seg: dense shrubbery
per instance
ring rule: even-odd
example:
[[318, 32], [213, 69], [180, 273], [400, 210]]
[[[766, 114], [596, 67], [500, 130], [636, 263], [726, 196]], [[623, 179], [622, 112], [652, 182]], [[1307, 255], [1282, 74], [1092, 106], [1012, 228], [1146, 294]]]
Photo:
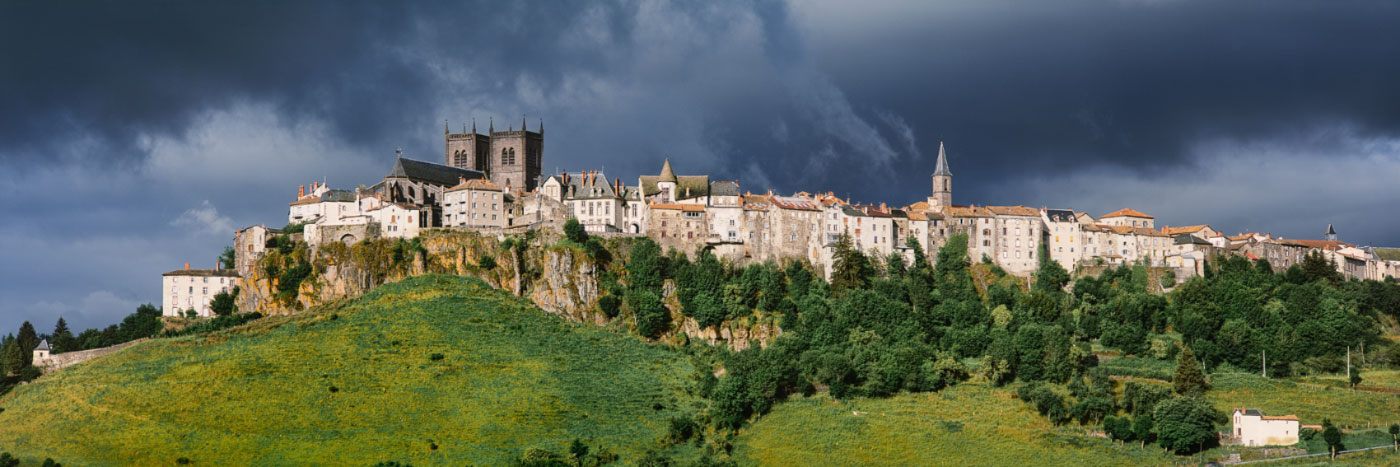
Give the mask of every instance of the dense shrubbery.
[[253, 312], [251, 313], [242, 313], [219, 316], [209, 320], [201, 321], [181, 329], [172, 331], [168, 330], [160, 334], [164, 337], [173, 337], [186, 335], [199, 334], [225, 329], [244, 324], [263, 317], [260, 313]]

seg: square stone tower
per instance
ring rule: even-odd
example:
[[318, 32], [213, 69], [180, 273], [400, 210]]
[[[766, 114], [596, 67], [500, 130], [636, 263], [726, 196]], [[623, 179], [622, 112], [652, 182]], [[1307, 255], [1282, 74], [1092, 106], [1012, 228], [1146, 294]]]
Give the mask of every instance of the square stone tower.
[[533, 190], [541, 172], [542, 163], [543, 129], [541, 120], [538, 132], [531, 132], [525, 129], [525, 122], [522, 118], [522, 129], [516, 130], [512, 127], [505, 131], [494, 131], [493, 124], [490, 133], [489, 170], [486, 171], [490, 179], [498, 185], [508, 186], [510, 190]]
[[478, 134], [474, 122], [469, 133], [464, 126], [462, 134], [451, 134], [445, 125], [445, 165], [460, 168], [485, 172], [489, 170], [491, 140], [490, 136]]

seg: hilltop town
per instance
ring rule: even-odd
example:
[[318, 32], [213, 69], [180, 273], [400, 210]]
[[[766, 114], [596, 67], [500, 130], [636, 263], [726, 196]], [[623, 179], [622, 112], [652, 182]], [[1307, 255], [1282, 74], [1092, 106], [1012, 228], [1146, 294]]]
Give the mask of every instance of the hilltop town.
[[[1400, 277], [1400, 249], [1353, 245], [1340, 240], [1332, 224], [1326, 224], [1323, 239], [1288, 239], [1265, 233], [1226, 234], [1206, 224], [1159, 226], [1154, 216], [1128, 207], [1098, 216], [1078, 210], [954, 203], [950, 157], [941, 142], [928, 195], [909, 204], [856, 203], [827, 192], [758, 193], [742, 188], [739, 180], [716, 180], [707, 175], [678, 175], [669, 158], [663, 160], [657, 174], [642, 174], [633, 179], [611, 178], [600, 169], [542, 174], [544, 131], [542, 119], [534, 132], [525, 123], [497, 131], [492, 120], [485, 134], [478, 133], [475, 123], [456, 134], [444, 127], [444, 153], [440, 163], [411, 159], [398, 152], [383, 179], [358, 189], [337, 189], [318, 182], [300, 186], [288, 205], [287, 224], [302, 229], [297, 238], [313, 249], [328, 242], [352, 243], [371, 238], [414, 238], [427, 229], [458, 229], [494, 234], [518, 233], [532, 229], [558, 229], [572, 217], [590, 234], [612, 236], [647, 236], [666, 249], [689, 253], [702, 249], [738, 264], [776, 260], [804, 260], [829, 274], [834, 246], [841, 235], [848, 235], [854, 247], [875, 258], [899, 255], [912, 264], [915, 241], [931, 263], [950, 235], [967, 234], [969, 257], [995, 263], [1010, 274], [1029, 277], [1043, 253], [1069, 271], [1085, 266], [1136, 264], [1170, 269], [1178, 282], [1203, 274], [1207, 258], [1242, 255], [1252, 261], [1263, 259], [1279, 272], [1301, 262], [1311, 251], [1323, 255], [1345, 277], [1361, 280]], [[199, 316], [213, 316], [208, 305], [217, 293], [229, 290], [267, 250], [267, 240], [283, 232], [260, 223], [235, 232], [236, 270], [183, 268], [163, 274], [163, 313], [174, 316], [194, 309]]]

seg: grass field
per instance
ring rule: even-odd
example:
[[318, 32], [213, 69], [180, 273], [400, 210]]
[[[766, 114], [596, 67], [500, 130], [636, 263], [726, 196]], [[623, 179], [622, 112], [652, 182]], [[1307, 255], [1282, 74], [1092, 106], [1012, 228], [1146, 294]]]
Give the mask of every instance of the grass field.
[[837, 404], [824, 394], [804, 398], [795, 396], [743, 431], [735, 445], [735, 458], [764, 465], [1033, 465], [1093, 466], [1194, 464], [1193, 459], [1175, 458], [1151, 447], [1141, 451], [1135, 443], [1122, 447], [1105, 439], [1087, 436], [1078, 425], [1056, 428], [1006, 390], [988, 388], [980, 383], [965, 383], [937, 393], [905, 394], [885, 399], [853, 399]]
[[1213, 403], [1217, 409], [1225, 411], [1243, 405], [1263, 410], [1266, 415], [1296, 414], [1304, 425], [1320, 425], [1324, 418], [1329, 418], [1338, 426], [1365, 428], [1370, 421], [1371, 426], [1387, 426], [1392, 423], [1400, 422], [1400, 395], [1360, 391], [1298, 383], [1286, 380], [1265, 379], [1253, 374], [1227, 373], [1211, 374], [1210, 382], [1211, 386], [1205, 397]]
[[562, 452], [576, 436], [633, 461], [665, 434], [667, 419], [697, 402], [682, 391], [693, 370], [682, 354], [595, 326], [566, 322], [474, 279], [451, 276], [423, 276], [391, 284], [335, 309], [289, 317], [275, 317], [211, 335], [155, 340], [42, 378], [0, 398], [0, 449], [32, 461], [52, 457], [66, 465], [170, 465], [183, 456], [197, 464], [242, 465], [366, 465], [388, 460], [424, 465], [504, 464], [532, 446]]
[[[1362, 380], [1360, 387], [1378, 388], [1400, 392], [1400, 370], [1365, 370], [1360, 373]], [[1346, 374], [1328, 375], [1296, 378], [1299, 381], [1343, 387], [1348, 385]]]

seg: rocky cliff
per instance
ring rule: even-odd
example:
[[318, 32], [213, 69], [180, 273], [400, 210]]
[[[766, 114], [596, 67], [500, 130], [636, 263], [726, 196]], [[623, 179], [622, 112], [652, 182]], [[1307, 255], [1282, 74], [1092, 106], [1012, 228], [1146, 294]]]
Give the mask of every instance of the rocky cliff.
[[[438, 273], [473, 276], [516, 295], [528, 298], [543, 310], [573, 321], [633, 328], [631, 316], [626, 313], [611, 319], [597, 307], [599, 297], [605, 293], [600, 281], [604, 268], [613, 268], [610, 275], [625, 284], [625, 270], [617, 265], [601, 265], [581, 248], [560, 244], [557, 233], [505, 236], [482, 235], [474, 232], [436, 229], [426, 231], [414, 241], [379, 239], [349, 245], [329, 243], [314, 251], [295, 250], [286, 254], [269, 253], [240, 282], [239, 306], [242, 311], [256, 311], [266, 315], [295, 313], [319, 305], [357, 297], [380, 285], [427, 273]], [[672, 331], [661, 340], [674, 343], [697, 340], [738, 350], [767, 343], [782, 332], [771, 319], [752, 319], [729, 322], [716, 328], [701, 329], [694, 319], [683, 316], [674, 296], [674, 287], [668, 280], [664, 299], [673, 318]], [[295, 295], [279, 288], [279, 274], [268, 274], [296, 265], [299, 260], [311, 265], [311, 272], [295, 289]], [[623, 258], [630, 246], [627, 239], [610, 239], [605, 242], [610, 256]]]

